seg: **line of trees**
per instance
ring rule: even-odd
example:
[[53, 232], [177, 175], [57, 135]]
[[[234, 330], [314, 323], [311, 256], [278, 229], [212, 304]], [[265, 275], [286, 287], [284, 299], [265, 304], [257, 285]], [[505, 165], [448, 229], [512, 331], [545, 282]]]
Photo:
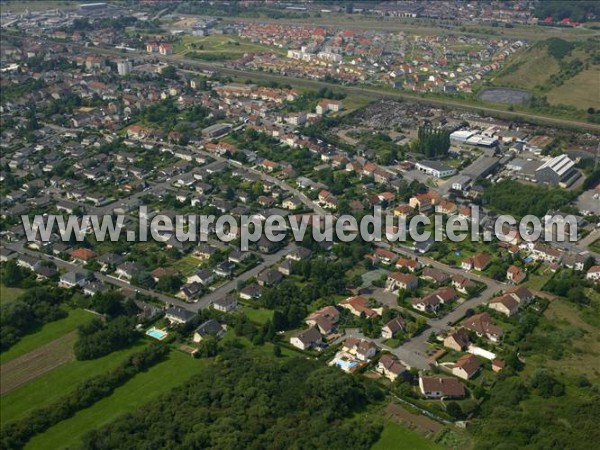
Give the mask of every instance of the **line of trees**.
[[444, 156], [447, 154], [450, 147], [450, 131], [439, 128], [434, 128], [428, 125], [419, 127], [418, 138], [414, 143], [414, 150], [425, 155], [427, 158], [436, 158]]
[[123, 363], [116, 368], [104, 374], [92, 377], [82, 382], [69, 394], [51, 405], [37, 409], [23, 419], [9, 424], [2, 428], [0, 442], [0, 447], [7, 449], [22, 449], [30, 439], [62, 421], [72, 417], [75, 413], [92, 405], [101, 399], [110, 396], [115, 389], [125, 383], [139, 373], [148, 369], [164, 359], [170, 350], [165, 344], [156, 343], [149, 346], [142, 351], [132, 355]]
[[46, 323], [65, 318], [68, 313], [60, 307], [63, 302], [69, 299], [71, 294], [67, 291], [56, 287], [35, 287], [24, 292], [19, 298], [0, 307], [0, 350], [5, 351], [14, 345], [25, 335], [32, 333]]

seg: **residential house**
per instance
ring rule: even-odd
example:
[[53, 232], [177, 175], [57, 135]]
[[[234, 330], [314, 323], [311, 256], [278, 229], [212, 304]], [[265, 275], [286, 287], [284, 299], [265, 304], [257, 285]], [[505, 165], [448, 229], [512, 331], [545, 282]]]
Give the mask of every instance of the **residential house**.
[[438, 269], [433, 268], [429, 267], [425, 267], [421, 275], [421, 278], [428, 281], [431, 281], [439, 285], [446, 283], [450, 278], [448, 274]]
[[165, 312], [165, 317], [172, 325], [181, 324], [187, 324], [191, 322], [194, 318], [196, 314], [179, 306], [173, 306], [168, 308]]
[[401, 258], [396, 261], [395, 267], [400, 270], [401, 269], [406, 268], [408, 271], [413, 272], [417, 271], [421, 269], [421, 263], [417, 260], [415, 259]]
[[587, 271], [586, 275], [586, 279], [589, 280], [596, 282], [596, 281], [600, 280], [600, 265], [595, 265], [591, 267]]
[[66, 288], [72, 288], [78, 286], [82, 287], [86, 284], [87, 280], [86, 275], [82, 273], [75, 271], [71, 271], [61, 275], [59, 279], [59, 286]]
[[464, 351], [469, 347], [470, 343], [469, 335], [467, 329], [461, 328], [449, 334], [448, 334], [444, 340], [444, 347], [449, 348], [458, 352]]
[[322, 345], [322, 339], [321, 335], [317, 329], [313, 327], [303, 331], [296, 336], [290, 338], [290, 344], [297, 348], [301, 350], [306, 350]]
[[468, 294], [470, 290], [476, 289], [477, 285], [475, 282], [470, 279], [459, 274], [457, 274], [452, 276], [451, 283], [454, 288], [459, 292], [463, 294]]
[[350, 311], [354, 315], [360, 317], [362, 313], [367, 318], [372, 318], [381, 315], [380, 310], [375, 309], [368, 306], [368, 299], [362, 296], [354, 296], [346, 299], [339, 303], [339, 306]]
[[264, 287], [268, 287], [273, 286], [279, 283], [284, 278], [281, 272], [268, 268], [260, 272], [257, 276], [257, 282], [260, 286]]
[[475, 374], [481, 370], [482, 365], [478, 358], [471, 354], [467, 354], [460, 357], [454, 364], [451, 370], [453, 375], [460, 378], [464, 380], [468, 380], [472, 378]]
[[318, 199], [322, 206], [326, 208], [332, 209], [336, 209], [338, 204], [338, 201], [336, 197], [328, 191], [326, 190], [321, 190], [318, 195]]
[[285, 259], [284, 261], [280, 263], [277, 269], [280, 273], [286, 276], [290, 276], [292, 273], [292, 269], [293, 263], [290, 259]]
[[187, 279], [187, 283], [199, 283], [205, 286], [210, 285], [214, 280], [215, 276], [212, 270], [208, 269], [201, 269]]
[[299, 261], [306, 260], [310, 258], [312, 254], [311, 250], [304, 247], [299, 246], [290, 251], [291, 252], [286, 255], [286, 258], [295, 261]]
[[388, 275], [386, 283], [386, 290], [391, 291], [395, 291], [399, 290], [410, 291], [417, 289], [418, 285], [418, 279], [415, 275], [411, 274], [407, 274], [400, 272], [393, 272]]
[[100, 269], [103, 273], [107, 271], [112, 267], [116, 267], [123, 262], [123, 256], [113, 253], [106, 253], [106, 254], [99, 256], [97, 259], [100, 265]]
[[158, 282], [161, 278], [168, 277], [175, 277], [179, 275], [179, 273], [176, 269], [172, 268], [166, 268], [160, 267], [155, 269], [150, 273], [150, 274], [155, 282]]
[[78, 248], [70, 251], [70, 256], [75, 260], [84, 264], [86, 264], [90, 261], [96, 257], [96, 253], [89, 249], [85, 248]]
[[231, 277], [235, 268], [235, 264], [231, 262], [228, 260], [222, 262], [216, 265], [213, 271], [215, 275], [220, 277], [227, 278]]
[[339, 310], [333, 306], [326, 306], [310, 314], [305, 321], [309, 326], [318, 328], [319, 332], [324, 335], [328, 335], [335, 331], [337, 322], [338, 322], [340, 314]]
[[246, 300], [251, 300], [260, 298], [262, 291], [262, 287], [257, 284], [253, 283], [246, 286], [240, 290], [240, 298]]
[[382, 338], [387, 339], [392, 339], [397, 332], [404, 330], [406, 322], [402, 317], [396, 317], [384, 325], [381, 330], [381, 334]]
[[385, 354], [380, 358], [376, 367], [376, 371], [393, 382], [400, 376], [404, 375], [409, 369], [401, 363], [394, 355], [389, 354]]
[[374, 262], [377, 262], [386, 265], [390, 265], [396, 260], [397, 256], [394, 252], [381, 248], [377, 248], [373, 254], [373, 258]]
[[518, 284], [525, 280], [526, 276], [525, 272], [522, 268], [512, 265], [507, 269], [506, 276], [507, 280], [513, 283]]
[[216, 310], [222, 312], [227, 313], [236, 309], [238, 305], [238, 302], [236, 297], [232, 295], [229, 295], [217, 300], [212, 303], [212, 307]]
[[458, 296], [454, 289], [447, 287], [443, 287], [421, 298], [416, 299], [411, 302], [412, 307], [422, 312], [436, 313], [441, 306], [455, 300]]
[[125, 278], [130, 281], [134, 276], [138, 274], [144, 270], [144, 266], [138, 263], [129, 261], [121, 264], [116, 268], [115, 275], [120, 278]]
[[27, 255], [19, 255], [16, 261], [17, 266], [33, 271], [34, 271], [41, 266], [41, 260]]
[[225, 330], [223, 326], [215, 319], [210, 319], [203, 323], [194, 331], [193, 340], [196, 344], [200, 342], [207, 337], [211, 337], [220, 338], [224, 334]]
[[192, 283], [187, 283], [180, 287], [180, 291], [177, 296], [189, 302], [193, 301], [197, 296], [201, 294], [202, 290], [202, 284], [195, 282], [190, 282]]
[[465, 270], [472, 270], [472, 269], [476, 270], [481, 271], [485, 270], [490, 263], [491, 259], [490, 255], [483, 253], [481, 253], [468, 258], [461, 262], [461, 268]]
[[302, 202], [298, 197], [294, 196], [290, 197], [289, 197], [282, 202], [282, 207], [289, 210], [295, 210], [301, 207], [302, 206]]
[[488, 307], [501, 313], [509, 317], [517, 313], [519, 309], [519, 302], [512, 297], [508, 293], [501, 296], [493, 299], [488, 303]]
[[355, 357], [360, 361], [364, 362], [368, 362], [377, 352], [377, 348], [375, 344], [371, 341], [349, 337], [344, 341], [343, 346], [343, 351], [347, 352]]
[[421, 376], [419, 379], [419, 387], [422, 394], [427, 398], [462, 398], [466, 395], [465, 386], [460, 381], [455, 378], [450, 377], [428, 376]]
[[468, 330], [475, 332], [479, 337], [485, 337], [492, 342], [499, 342], [503, 335], [503, 330], [499, 327], [493, 324], [491, 316], [487, 313], [480, 313], [467, 318], [462, 321], [461, 325]]

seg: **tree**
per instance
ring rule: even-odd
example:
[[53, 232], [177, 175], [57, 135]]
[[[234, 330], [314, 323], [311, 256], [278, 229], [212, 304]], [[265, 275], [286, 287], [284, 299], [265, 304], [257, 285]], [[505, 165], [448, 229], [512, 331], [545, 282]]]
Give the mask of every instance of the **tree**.
[[281, 357], [282, 354], [281, 347], [277, 344], [276, 343], [273, 347], [273, 353], [275, 357]]
[[456, 419], [460, 419], [463, 418], [463, 412], [460, 406], [457, 402], [452, 401], [447, 403], [446, 408], [446, 412], [452, 417]]
[[2, 281], [6, 286], [11, 287], [17, 287], [24, 278], [23, 270], [17, 265], [16, 260], [12, 259], [7, 262], [4, 269], [3, 274]]
[[218, 343], [216, 338], [211, 336], [206, 336], [208, 337], [203, 338], [201, 342], [199, 347], [198, 356], [202, 358], [208, 358], [216, 356], [218, 352]]

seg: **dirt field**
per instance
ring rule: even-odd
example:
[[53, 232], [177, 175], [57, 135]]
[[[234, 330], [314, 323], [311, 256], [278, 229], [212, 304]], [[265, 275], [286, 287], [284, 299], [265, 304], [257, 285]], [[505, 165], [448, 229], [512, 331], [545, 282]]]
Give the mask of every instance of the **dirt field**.
[[65, 363], [69, 362], [73, 357], [73, 344], [78, 334], [74, 331], [55, 340], [28, 353], [10, 361], [0, 366], [0, 395], [3, 395]]
[[423, 435], [436, 434], [444, 428], [443, 425], [425, 416], [413, 414], [398, 404], [392, 403], [385, 408], [385, 413], [392, 419], [407, 425], [411, 428], [417, 428]]

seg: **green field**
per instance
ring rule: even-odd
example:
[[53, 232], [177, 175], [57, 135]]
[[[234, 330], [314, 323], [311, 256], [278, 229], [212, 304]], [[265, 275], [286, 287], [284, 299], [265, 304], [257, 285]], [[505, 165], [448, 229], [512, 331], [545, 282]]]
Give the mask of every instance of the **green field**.
[[185, 55], [190, 52], [195, 52], [199, 54], [220, 54], [235, 58], [240, 57], [249, 52], [263, 52], [267, 51], [277, 53], [283, 53], [283, 50], [277, 48], [251, 42], [247, 40], [231, 35], [212, 35], [203, 37], [195, 36], [184, 36], [179, 43], [174, 45], [174, 53]]
[[79, 445], [82, 438], [89, 430], [104, 426], [123, 414], [136, 410], [154, 398], [169, 391], [195, 374], [199, 373], [204, 363], [178, 351], [172, 351], [167, 360], [136, 376], [124, 385], [116, 389], [112, 395], [97, 402], [91, 407], [78, 412], [71, 418], [60, 423], [30, 441], [26, 447], [28, 449], [49, 449], [73, 448]]
[[180, 272], [183, 276], [187, 277], [190, 276], [198, 270], [198, 266], [203, 262], [199, 259], [191, 255], [187, 255], [174, 263], [172, 267]]
[[415, 432], [393, 422], [387, 422], [381, 434], [379, 441], [374, 444], [371, 448], [373, 450], [427, 450], [431, 449], [435, 450], [443, 448]]
[[52, 341], [64, 335], [77, 329], [82, 324], [90, 320], [94, 315], [81, 309], [69, 310], [69, 316], [63, 319], [45, 324], [40, 330], [32, 334], [24, 336], [20, 341], [5, 352], [0, 355], [0, 365], [9, 361], [32, 351], [39, 347]]
[[599, 239], [595, 241], [589, 246], [589, 249], [595, 252], [600, 252], [600, 239]]
[[273, 310], [266, 309], [262, 308], [254, 308], [245, 306], [243, 309], [244, 314], [248, 317], [250, 321], [261, 325], [271, 320], [273, 316]]
[[141, 350], [145, 343], [139, 343], [129, 348], [112, 353], [104, 357], [87, 361], [78, 361], [74, 360], [59, 367], [2, 396], [1, 401], [2, 405], [1, 412], [2, 423], [6, 423], [23, 417], [40, 407], [49, 405], [71, 392], [79, 383], [90, 377], [101, 374], [118, 366], [131, 354]]
[[18, 298], [21, 293], [24, 292], [23, 289], [18, 288], [14, 288], [8, 287], [3, 284], [0, 284], [0, 306], [11, 302]]
[[527, 287], [536, 290], [542, 290], [543, 286], [552, 278], [554, 274], [547, 265], [542, 265], [534, 273], [528, 272], [527, 278], [524, 284]]
[[583, 71], [572, 78], [565, 81], [562, 86], [552, 89], [548, 94], [548, 99], [551, 104], [559, 104], [570, 105], [584, 109], [591, 107], [600, 108], [600, 68], [597, 66], [591, 66], [591, 68]]

